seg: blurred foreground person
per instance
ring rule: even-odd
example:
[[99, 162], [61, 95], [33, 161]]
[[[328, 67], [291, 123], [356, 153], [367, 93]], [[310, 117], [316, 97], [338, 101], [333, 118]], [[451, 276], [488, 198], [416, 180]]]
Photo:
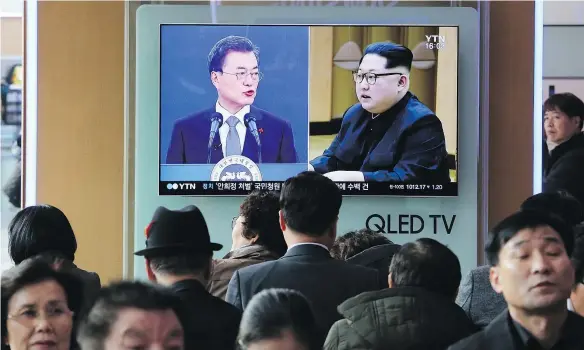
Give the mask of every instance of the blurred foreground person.
[[168, 290], [158, 286], [139, 282], [130, 282], [124, 281], [109, 285], [101, 290], [95, 303], [89, 313], [80, 326], [77, 338], [82, 350], [114, 350], [129, 349], [152, 350], [181, 350], [186, 349], [184, 345], [184, 330], [177, 312], [181, 307], [181, 301]]
[[574, 250], [572, 256], [572, 260], [575, 270], [576, 281], [569, 300], [568, 309], [571, 311], [575, 312], [584, 317], [584, 225], [579, 225], [577, 229], [575, 240]]
[[296, 291], [283, 289], [267, 289], [255, 295], [251, 300], [243, 314], [238, 341], [241, 350], [322, 350], [322, 336], [318, 332], [315, 318], [308, 301], [303, 295]]
[[582, 349], [584, 345], [584, 318], [568, 310], [566, 301], [570, 296], [575, 280], [575, 271], [570, 259], [574, 244], [574, 236], [572, 228], [559, 218], [542, 212], [525, 210], [511, 215], [498, 224], [491, 232], [486, 249], [487, 257], [491, 266], [490, 280], [494, 290], [498, 293], [502, 293], [509, 308], [492, 321], [484, 330], [461, 341], [448, 348], [453, 350], [466, 349], [520, 350], [525, 349]]
[[80, 309], [82, 301], [82, 284], [77, 278], [66, 273], [56, 271], [41, 258], [29, 259], [3, 273], [1, 284], [2, 342], [2, 349], [19, 350], [47, 349], [62, 350], [75, 349], [75, 315]]
[[[495, 292], [490, 281], [490, 265], [473, 268], [468, 275], [462, 280], [461, 284], [456, 302], [464, 309], [467, 314], [476, 325], [482, 328], [486, 327], [497, 316], [507, 308], [507, 304], [502, 294]], [[539, 193], [529, 197], [520, 206], [520, 210], [534, 210], [557, 215], [569, 225], [575, 226], [584, 221], [584, 209], [581, 203], [574, 197], [567, 192], [561, 191]]]

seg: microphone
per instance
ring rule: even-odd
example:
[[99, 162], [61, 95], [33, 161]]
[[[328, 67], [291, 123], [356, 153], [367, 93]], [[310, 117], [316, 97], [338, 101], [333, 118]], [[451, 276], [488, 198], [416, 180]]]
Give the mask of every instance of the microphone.
[[216, 112], [212, 114], [211, 119], [211, 124], [209, 137], [208, 148], [208, 156], [207, 163], [210, 164], [211, 162], [212, 144], [218, 130], [223, 123], [223, 118], [221, 114], [217, 112]]
[[254, 115], [250, 113], [247, 113], [244, 117], [244, 121], [245, 125], [253, 135], [256, 142], [258, 146], [258, 157], [259, 163], [262, 163], [262, 159], [261, 142], [256, 122], [256, 119]]

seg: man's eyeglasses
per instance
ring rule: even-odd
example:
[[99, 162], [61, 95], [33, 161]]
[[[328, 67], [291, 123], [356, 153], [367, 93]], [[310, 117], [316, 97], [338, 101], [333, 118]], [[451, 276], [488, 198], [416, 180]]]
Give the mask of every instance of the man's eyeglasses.
[[238, 72], [234, 73], [222, 72], [224, 74], [233, 75], [237, 78], [235, 79], [242, 81], [246, 79], [248, 75], [250, 76], [252, 81], [260, 81], [263, 77], [263, 73], [261, 72]]
[[402, 73], [392, 72], [394, 73], [371, 73], [353, 72], [353, 78], [356, 83], [361, 83], [365, 78], [369, 85], [373, 85], [375, 84], [378, 77], [396, 75], [402, 75]]
[[7, 319], [16, 321], [18, 323], [26, 327], [30, 328], [34, 327], [36, 320], [40, 320], [42, 318], [52, 322], [63, 322], [71, 318], [74, 313], [70, 310], [65, 302], [59, 302], [57, 303], [46, 305], [44, 312], [39, 311], [35, 308], [28, 308], [16, 314], [8, 315]]

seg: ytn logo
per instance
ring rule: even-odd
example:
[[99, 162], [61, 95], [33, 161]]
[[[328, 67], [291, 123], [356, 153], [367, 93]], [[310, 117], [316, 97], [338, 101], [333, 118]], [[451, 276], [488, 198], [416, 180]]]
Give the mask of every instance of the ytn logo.
[[427, 42], [427, 43], [442, 44], [446, 43], [446, 37], [443, 35], [425, 35]]

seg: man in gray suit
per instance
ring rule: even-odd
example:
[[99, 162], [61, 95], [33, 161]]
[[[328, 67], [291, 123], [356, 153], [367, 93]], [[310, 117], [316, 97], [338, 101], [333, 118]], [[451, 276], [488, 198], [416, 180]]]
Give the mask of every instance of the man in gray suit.
[[459, 291], [455, 302], [462, 308], [473, 323], [480, 328], [484, 328], [494, 319], [506, 309], [507, 305], [502, 294], [495, 292], [490, 283], [489, 276], [490, 266], [486, 265], [472, 269], [463, 279], [460, 284]]
[[323, 340], [333, 323], [341, 318], [336, 308], [345, 300], [366, 291], [380, 290], [378, 274], [376, 270], [334, 259], [330, 255], [329, 250], [336, 238], [338, 215], [342, 201], [341, 191], [333, 181], [315, 172], [305, 172], [287, 180], [281, 189], [279, 220], [288, 248], [286, 254], [278, 260], [261, 263], [238, 270], [233, 276], [229, 284], [226, 299], [230, 303], [243, 310], [253, 296], [264, 289], [273, 288], [284, 288], [299, 291], [309, 300], [322, 333]]

